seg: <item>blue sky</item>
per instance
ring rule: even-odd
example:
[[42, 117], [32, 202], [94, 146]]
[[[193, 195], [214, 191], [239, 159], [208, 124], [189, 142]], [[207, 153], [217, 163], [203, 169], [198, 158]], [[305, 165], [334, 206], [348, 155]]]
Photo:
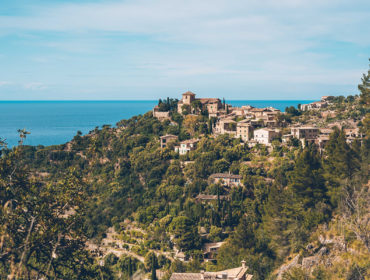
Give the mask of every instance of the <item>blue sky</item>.
[[357, 86], [363, 73], [367, 71], [370, 54], [370, 7], [367, 0], [212, 0], [152, 0], [96, 1], [82, 0], [1, 0], [0, 9], [0, 100], [96, 100], [155, 99], [168, 96], [179, 97], [181, 93], [190, 90], [201, 96], [224, 97], [228, 99], [315, 99], [323, 95], [357, 94]]

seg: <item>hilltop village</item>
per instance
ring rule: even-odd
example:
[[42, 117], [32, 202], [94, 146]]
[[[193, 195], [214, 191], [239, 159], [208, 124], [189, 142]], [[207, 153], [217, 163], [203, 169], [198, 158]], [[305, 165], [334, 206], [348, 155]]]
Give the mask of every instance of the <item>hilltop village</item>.
[[[194, 280], [219, 279], [260, 280], [367, 279], [370, 271], [370, 203], [369, 173], [370, 143], [370, 69], [359, 86], [360, 94], [344, 96], [323, 96], [320, 101], [288, 107], [283, 111], [273, 108], [255, 108], [246, 104], [240, 107], [234, 107], [219, 98], [199, 98], [192, 92], [185, 92], [180, 100], [169, 98], [159, 100], [157, 106], [147, 113], [117, 122], [116, 126], [105, 125], [94, 129], [84, 136], [80, 131], [67, 143], [48, 147], [20, 145], [8, 150], [1, 141], [0, 174], [1, 199], [0, 218], [0, 278], [17, 279], [132, 279]], [[20, 129], [21, 139], [28, 137], [26, 131]]]
[[[233, 107], [217, 98], [196, 98], [195, 94], [189, 91], [182, 94], [182, 98], [177, 103], [176, 112], [184, 117], [187, 122], [197, 122], [197, 116], [208, 116], [209, 120], [208, 126], [214, 137], [221, 135], [227, 134], [231, 137], [238, 138], [246, 145], [252, 147], [258, 144], [263, 144], [271, 149], [274, 141], [278, 144], [286, 145], [291, 142], [295, 142], [299, 141], [304, 146], [311, 143], [316, 145], [321, 151], [329, 140], [329, 136], [333, 131], [333, 126], [344, 130], [347, 143], [351, 143], [356, 139], [362, 139], [364, 136], [356, 124], [361, 120], [351, 119], [340, 121], [327, 122], [331, 119], [335, 119], [337, 114], [335, 108], [336, 101], [334, 96], [323, 96], [320, 101], [315, 102], [308, 104], [299, 104], [299, 108], [290, 107], [284, 112], [272, 107], [264, 108], [255, 108], [249, 105], [238, 107]], [[179, 143], [173, 149], [181, 155], [184, 155], [191, 151], [196, 149], [199, 138], [188, 139], [183, 141], [178, 141], [178, 136], [169, 134], [160, 137], [161, 148], [166, 147], [169, 142]], [[164, 101], [159, 101], [161, 103], [154, 107], [153, 112], [154, 117], [161, 121], [172, 121], [171, 116], [172, 112], [162, 105]], [[308, 119], [296, 118], [295, 120], [291, 117], [298, 117], [308, 111], [311, 111], [313, 116]]]

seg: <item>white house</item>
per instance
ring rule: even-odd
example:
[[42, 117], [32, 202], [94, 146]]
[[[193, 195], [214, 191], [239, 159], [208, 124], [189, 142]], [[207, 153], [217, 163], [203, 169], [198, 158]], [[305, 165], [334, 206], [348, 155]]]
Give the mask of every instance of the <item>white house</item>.
[[179, 153], [180, 155], [184, 155], [193, 150], [195, 150], [196, 146], [199, 141], [199, 139], [189, 139], [191, 140], [187, 140], [180, 142], [180, 146], [176, 146], [175, 149], [175, 151]]
[[275, 130], [266, 128], [262, 128], [254, 131], [254, 140], [258, 143], [266, 145], [272, 144], [271, 143], [273, 139], [278, 137], [279, 136], [279, 132]]

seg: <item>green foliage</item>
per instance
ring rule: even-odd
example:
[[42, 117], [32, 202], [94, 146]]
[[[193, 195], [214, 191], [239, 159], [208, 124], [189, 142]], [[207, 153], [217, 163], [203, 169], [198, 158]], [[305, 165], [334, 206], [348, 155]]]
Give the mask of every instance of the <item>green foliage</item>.
[[358, 172], [360, 166], [359, 161], [359, 156], [346, 142], [344, 132], [337, 128], [336, 127], [331, 135], [325, 150], [324, 166], [325, 172], [326, 170], [325, 176], [328, 182], [328, 193], [331, 199], [331, 202], [335, 205], [337, 205], [340, 193], [340, 182], [347, 178], [351, 179], [356, 172]]
[[[251, 148], [228, 135], [209, 136], [216, 120], [205, 115], [183, 117], [177, 110], [176, 100], [167, 99], [159, 102], [160, 110], [171, 111], [172, 121], [160, 122], [149, 113], [118, 122], [116, 127], [106, 126], [94, 129], [89, 135], [77, 134], [69, 144], [47, 147], [22, 146], [14, 150], [3, 149], [0, 161], [1, 235], [6, 239], [5, 248], [10, 252], [1, 257], [0, 270], [5, 276], [13, 272], [21, 262], [23, 276], [30, 270], [32, 275], [40, 269], [44, 273], [50, 259], [53, 267], [45, 276], [51, 278], [55, 276], [66, 279], [102, 278], [107, 279], [127, 279], [142, 268], [154, 278], [154, 267], [173, 272], [198, 271], [204, 268], [200, 249], [203, 242], [226, 241], [218, 253], [217, 264], [207, 264], [206, 268], [215, 271], [240, 266], [240, 261], [244, 259], [255, 279], [266, 279], [290, 255], [304, 250], [313, 231], [332, 217], [342, 213], [337, 204], [349, 190], [354, 198], [356, 184], [362, 186], [368, 176], [369, 144], [368, 137], [349, 145], [342, 130], [335, 129], [323, 153], [310, 144], [303, 148], [298, 140], [294, 139], [286, 146], [278, 141], [273, 142], [273, 151], [262, 145]], [[106, 256], [104, 266], [97, 265], [83, 248], [87, 237], [100, 242], [111, 225], [118, 232], [127, 249], [145, 258], [145, 267], [132, 257], [124, 255], [118, 259], [113, 255]], [[345, 111], [339, 118], [347, 118], [351, 107], [364, 133], [370, 132], [368, 112], [358, 96], [333, 98], [331, 108]], [[180, 141], [194, 137], [200, 137], [196, 150], [180, 157], [172, 148], [160, 149], [158, 138], [168, 133], [178, 135]], [[224, 172], [242, 175], [244, 187], [230, 187], [208, 181], [210, 174]], [[291, 107], [278, 117], [283, 126], [288, 122], [307, 122], [321, 113], [303, 112]], [[160, 250], [166, 253], [178, 248], [192, 258], [188, 263], [172, 262], [163, 255], [155, 256]], [[309, 276], [298, 270], [285, 277], [326, 279], [326, 272], [318, 269]], [[63, 219], [55, 215], [65, 204], [77, 214]], [[205, 202], [195, 198], [200, 194], [216, 195], [217, 199]], [[189, 113], [203, 109], [196, 101], [190, 106], [182, 108]], [[27, 246], [24, 261], [20, 262], [23, 250], [14, 245]], [[57, 244], [57, 258], [50, 258], [54, 245]], [[131, 225], [144, 229], [146, 233], [128, 229]], [[32, 228], [32, 238], [26, 240], [28, 228]], [[208, 231], [208, 235], [201, 238], [198, 231]], [[32, 218], [37, 215], [36, 226], [31, 226]], [[347, 219], [355, 217], [353, 210]], [[57, 243], [59, 233], [63, 242]], [[63, 268], [58, 262], [69, 265]], [[352, 240], [357, 236], [351, 232]], [[349, 275], [356, 274], [355, 269]]]
[[159, 99], [158, 106], [160, 112], [172, 111], [176, 111], [177, 109], [177, 105], [178, 101], [177, 99], [167, 98], [163, 100], [161, 99]]
[[8, 276], [20, 278], [33, 277], [37, 275], [43, 275], [54, 278], [85, 279], [93, 277], [94, 272], [90, 269], [93, 262], [89, 255], [84, 249], [86, 237], [84, 233], [82, 218], [85, 210], [87, 189], [82, 180], [74, 170], [67, 172], [64, 177], [56, 182], [47, 184], [31, 179], [28, 170], [20, 165], [20, 148], [16, 148], [5, 157], [0, 158], [0, 232], [1, 236], [0, 267], [1, 278]]
[[192, 221], [188, 218], [184, 216], [181, 216], [174, 218], [169, 226], [169, 230], [174, 236], [174, 241], [176, 246], [181, 249], [186, 251], [194, 249], [198, 249], [200, 246], [200, 239], [198, 234], [197, 229]]
[[[367, 74], [363, 74], [362, 81], [362, 83], [358, 85], [358, 89], [359, 89], [361, 93], [360, 98], [360, 103], [365, 105], [369, 105], [370, 103], [370, 71], [369, 69]], [[370, 62], [370, 59], [369, 60]]]

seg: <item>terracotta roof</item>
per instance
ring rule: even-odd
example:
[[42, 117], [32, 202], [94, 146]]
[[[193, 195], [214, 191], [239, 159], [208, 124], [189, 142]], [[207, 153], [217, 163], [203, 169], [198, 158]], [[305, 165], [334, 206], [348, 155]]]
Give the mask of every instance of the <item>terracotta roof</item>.
[[243, 177], [240, 175], [238, 175], [226, 173], [216, 173], [211, 175], [208, 177], [213, 178], [227, 178], [240, 179]]
[[309, 126], [302, 126], [298, 127], [292, 127], [292, 129], [319, 129], [317, 127]]
[[217, 98], [198, 98], [200, 99], [196, 99], [199, 100], [202, 104], [211, 103], [215, 103], [222, 102]]
[[258, 112], [271, 111], [269, 109], [265, 108], [253, 108], [249, 111], [254, 112]]
[[278, 132], [274, 129], [266, 128], [261, 128], [254, 131], [257, 132], [262, 130], [265, 131], [274, 132]]
[[195, 94], [193, 92], [189, 91], [186, 92], [181, 95], [191, 95], [195, 96]]

